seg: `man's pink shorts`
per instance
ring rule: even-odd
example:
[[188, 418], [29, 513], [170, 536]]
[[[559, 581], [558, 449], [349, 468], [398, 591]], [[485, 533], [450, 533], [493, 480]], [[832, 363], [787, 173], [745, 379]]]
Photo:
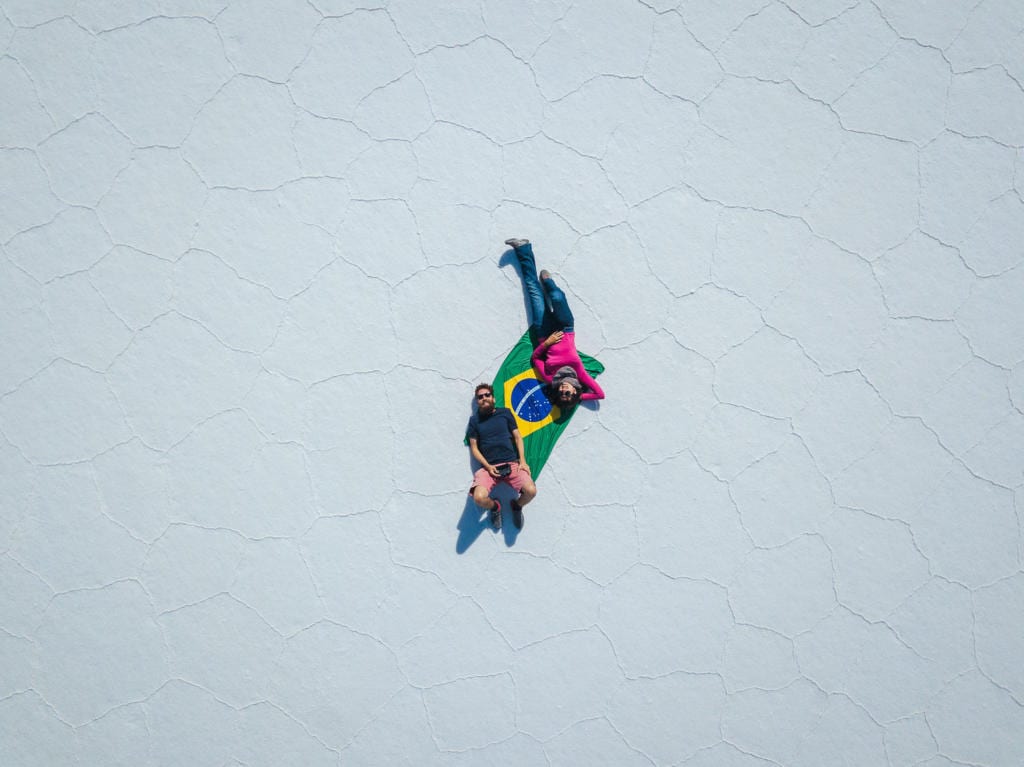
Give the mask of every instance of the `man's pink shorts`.
[[489, 493], [499, 482], [506, 482], [512, 486], [517, 492], [522, 490], [525, 483], [533, 481], [530, 473], [521, 469], [518, 462], [511, 462], [512, 470], [510, 476], [500, 479], [494, 479], [485, 468], [481, 468], [474, 473], [473, 482], [470, 488], [471, 493], [476, 486], [484, 487]]

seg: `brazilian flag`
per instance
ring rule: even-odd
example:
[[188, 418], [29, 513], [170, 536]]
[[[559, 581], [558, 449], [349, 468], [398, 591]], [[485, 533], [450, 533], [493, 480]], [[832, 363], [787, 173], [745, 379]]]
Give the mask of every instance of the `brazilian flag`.
[[[543, 391], [543, 383], [537, 376], [531, 365], [531, 356], [535, 347], [528, 330], [519, 340], [506, 357], [499, 370], [493, 383], [496, 406], [509, 408], [514, 414], [520, 433], [523, 438], [527, 461], [534, 479], [538, 478], [557, 440], [577, 408], [562, 412], [560, 408], [551, 404]], [[597, 359], [581, 353], [580, 357], [587, 372], [596, 377], [606, 369]]]

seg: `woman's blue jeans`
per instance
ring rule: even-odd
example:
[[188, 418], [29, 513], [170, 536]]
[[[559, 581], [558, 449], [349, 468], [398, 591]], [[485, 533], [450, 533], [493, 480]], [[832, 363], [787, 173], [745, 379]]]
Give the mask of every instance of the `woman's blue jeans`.
[[526, 244], [514, 249], [521, 269], [525, 293], [530, 306], [530, 331], [539, 338], [543, 338], [558, 330], [569, 332], [574, 331], [574, 318], [564, 293], [551, 278], [545, 279], [542, 285], [539, 279], [531, 244]]

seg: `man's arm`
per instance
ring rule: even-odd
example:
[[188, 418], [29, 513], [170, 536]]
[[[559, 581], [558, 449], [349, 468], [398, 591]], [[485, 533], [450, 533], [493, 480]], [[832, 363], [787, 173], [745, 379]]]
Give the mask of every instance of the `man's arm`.
[[520, 468], [530, 473], [530, 468], [526, 460], [524, 443], [522, 437], [518, 428], [514, 428], [512, 432], [517, 452], [519, 456], [519, 460]]
[[497, 468], [490, 464], [485, 458], [479, 449], [477, 439], [473, 437], [469, 437], [469, 443], [471, 454], [491, 476], [496, 477], [498, 476], [498, 472]]

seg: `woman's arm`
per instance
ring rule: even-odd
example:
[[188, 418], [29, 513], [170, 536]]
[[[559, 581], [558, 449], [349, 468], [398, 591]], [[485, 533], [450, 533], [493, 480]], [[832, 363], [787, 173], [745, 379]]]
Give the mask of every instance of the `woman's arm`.
[[581, 395], [580, 400], [600, 400], [605, 398], [605, 394], [602, 388], [592, 376], [584, 369], [581, 363], [577, 370], [581, 384], [585, 387], [585, 391]]
[[551, 383], [552, 378], [547, 372], [544, 362], [547, 358], [548, 348], [562, 339], [564, 333], [557, 331], [542, 341], [535, 349], [531, 357], [531, 364], [540, 379], [545, 383]]

